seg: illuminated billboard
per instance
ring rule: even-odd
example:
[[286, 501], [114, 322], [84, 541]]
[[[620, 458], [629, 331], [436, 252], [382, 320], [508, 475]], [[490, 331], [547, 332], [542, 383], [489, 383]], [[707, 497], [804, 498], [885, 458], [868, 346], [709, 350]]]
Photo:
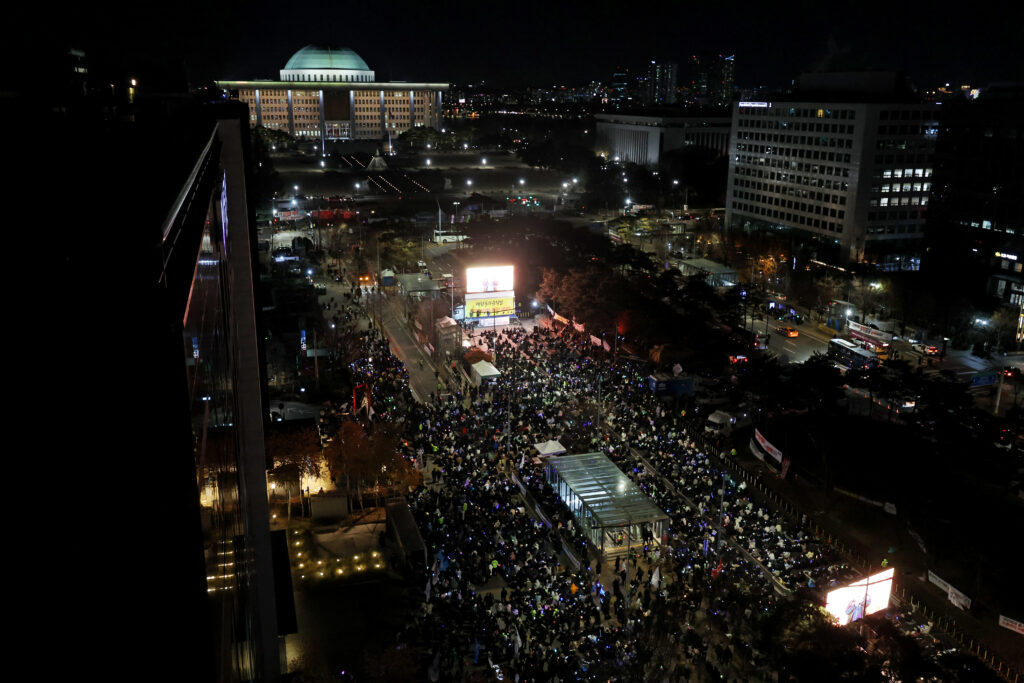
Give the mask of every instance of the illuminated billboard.
[[894, 572], [893, 567], [882, 572], [829, 592], [826, 598], [826, 609], [838, 622], [842, 626], [884, 609], [888, 607]]
[[466, 285], [465, 290], [466, 294], [475, 293], [491, 293], [508, 292], [514, 290], [513, 278], [514, 266], [478, 267], [466, 268]]
[[468, 294], [466, 298], [465, 317], [470, 318], [482, 318], [513, 315], [515, 311], [515, 305], [514, 292], [506, 291], [489, 294]]

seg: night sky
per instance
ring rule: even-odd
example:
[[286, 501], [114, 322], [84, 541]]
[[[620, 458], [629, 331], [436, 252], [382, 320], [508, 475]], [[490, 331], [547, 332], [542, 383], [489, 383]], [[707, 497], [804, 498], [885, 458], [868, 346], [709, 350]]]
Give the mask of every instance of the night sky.
[[128, 56], [160, 54], [186, 63], [192, 84], [215, 79], [274, 78], [291, 54], [308, 43], [324, 42], [350, 47], [362, 56], [382, 80], [421, 80], [460, 83], [486, 81], [495, 85], [577, 85], [593, 80], [608, 81], [617, 63], [637, 68], [653, 57], [680, 61], [682, 82], [689, 76], [688, 57], [697, 50], [737, 54], [737, 85], [785, 86], [800, 71], [813, 69], [833, 48], [847, 53], [847, 63], [906, 72], [919, 88], [930, 88], [944, 81], [977, 85], [1024, 78], [1019, 48], [1021, 17], [1013, 3], [971, 3], [957, 13], [943, 12], [944, 3], [635, 2], [598, 0], [574, 3], [528, 0], [520, 2], [340, 1], [286, 2], [185, 0], [181, 2], [83, 3], [77, 14], [54, 10], [49, 17], [24, 20], [24, 25], [41, 27], [21, 34], [26, 44], [71, 42]]

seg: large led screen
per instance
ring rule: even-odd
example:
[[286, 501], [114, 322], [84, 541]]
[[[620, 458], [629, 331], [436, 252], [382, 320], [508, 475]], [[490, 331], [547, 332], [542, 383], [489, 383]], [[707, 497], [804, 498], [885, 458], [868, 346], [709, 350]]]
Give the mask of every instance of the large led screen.
[[882, 572], [829, 592], [826, 598], [826, 610], [838, 621], [839, 625], [845, 625], [888, 607], [895, 569], [891, 568]]
[[514, 292], [497, 292], [492, 295], [466, 295], [466, 318], [479, 318], [511, 315], [515, 313]]
[[514, 290], [513, 278], [514, 266], [478, 267], [466, 268], [466, 285], [465, 290], [466, 294], [475, 293], [505, 292]]

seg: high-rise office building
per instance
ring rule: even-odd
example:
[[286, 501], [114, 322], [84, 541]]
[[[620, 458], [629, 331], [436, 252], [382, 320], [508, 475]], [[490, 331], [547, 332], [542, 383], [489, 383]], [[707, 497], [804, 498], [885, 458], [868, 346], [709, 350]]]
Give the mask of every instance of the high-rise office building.
[[691, 87], [691, 96], [695, 103], [703, 105], [725, 106], [732, 103], [735, 84], [735, 55], [725, 55], [702, 52], [692, 56], [691, 63], [692, 72]]
[[835, 262], [868, 261], [889, 269], [918, 268], [931, 189], [935, 143], [938, 134], [937, 105], [919, 101], [896, 73], [857, 73], [803, 74], [796, 92], [782, 100], [738, 102], [734, 107], [727, 194], [726, 221], [730, 229], [786, 231], [792, 234], [795, 246], [803, 246], [812, 257]]
[[627, 106], [630, 98], [630, 80], [628, 68], [617, 67], [614, 73], [610, 84], [609, 103], [616, 108], [622, 108]]
[[[977, 98], [950, 97], [942, 104], [927, 240], [929, 249], [924, 268], [971, 275], [962, 279], [965, 283], [976, 283], [1001, 303], [1019, 308], [1024, 302], [1024, 141], [1021, 112], [1024, 107], [1024, 83], [995, 85], [981, 90]], [[963, 293], [970, 296], [983, 293], [969, 290], [969, 284]]]
[[675, 62], [667, 61], [658, 61], [652, 60], [647, 68], [645, 98], [645, 104], [649, 106], [670, 105], [676, 103], [676, 95], [678, 66]]

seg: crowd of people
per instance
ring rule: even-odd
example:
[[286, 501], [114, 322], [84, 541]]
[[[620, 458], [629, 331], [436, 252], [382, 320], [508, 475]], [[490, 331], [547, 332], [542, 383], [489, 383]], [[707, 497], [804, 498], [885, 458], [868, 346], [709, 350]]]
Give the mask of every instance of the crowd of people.
[[[843, 568], [842, 560], [827, 545], [765, 505], [721, 467], [721, 461], [695, 447], [694, 423], [649, 392], [641, 364], [592, 355], [590, 337], [539, 325], [531, 331], [514, 327], [476, 333], [475, 342], [493, 355], [501, 373], [495, 382], [443, 395], [422, 404], [392, 395], [408, 392], [407, 376], [383, 337], [373, 331], [367, 337], [364, 359], [353, 368], [384, 381], [374, 385], [374, 405], [402, 405], [406, 455], [429, 476], [408, 498], [427, 548], [422, 609], [403, 636], [430, 651], [429, 680], [459, 680], [468, 667], [492, 666], [514, 681], [641, 680], [769, 679], [767, 654], [756, 649], [758, 630], [783, 595], [800, 586], [828, 585]], [[572, 453], [603, 451], [672, 518], [666, 535], [613, 559], [600, 557], [547, 482], [543, 462], [532, 444], [557, 439]], [[544, 514], [524, 505], [523, 488]]]

